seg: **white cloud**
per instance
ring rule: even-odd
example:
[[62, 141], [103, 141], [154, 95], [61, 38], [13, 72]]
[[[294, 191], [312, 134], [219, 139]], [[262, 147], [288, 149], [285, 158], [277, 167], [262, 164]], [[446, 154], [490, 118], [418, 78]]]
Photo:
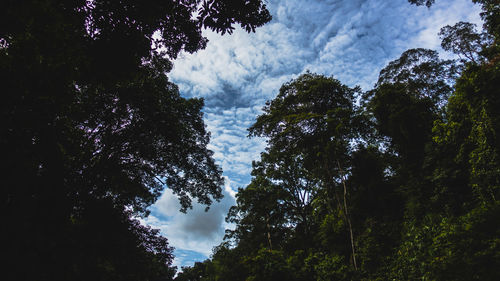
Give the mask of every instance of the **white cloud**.
[[193, 208], [188, 210], [186, 214], [179, 212], [180, 206], [176, 196], [167, 188], [160, 199], [153, 205], [151, 215], [142, 221], [155, 228], [160, 229], [162, 234], [169, 239], [170, 245], [176, 248], [176, 254], [180, 253], [184, 256], [177, 256], [174, 265], [185, 265], [190, 262], [194, 252], [201, 254], [197, 259], [210, 256], [213, 247], [219, 244], [222, 240], [226, 226], [225, 217], [230, 207], [235, 204], [235, 192], [231, 186], [231, 180], [227, 178], [223, 192], [224, 198], [219, 202], [214, 202], [206, 213], [204, 205], [193, 202]]
[[[437, 1], [431, 10], [427, 11], [427, 8], [421, 8], [417, 10], [416, 18], [412, 22], [420, 27], [418, 31], [409, 42], [410, 45], [425, 48], [436, 49], [440, 50], [440, 40], [437, 35], [442, 27], [449, 25], [453, 25], [460, 21], [466, 21], [475, 23], [480, 27], [482, 23], [479, 15], [480, 11], [480, 7], [478, 5], [472, 6], [470, 1], [457, 1], [450, 5], [450, 3], [446, 1]], [[430, 13], [430, 17], [426, 15]]]
[[[207, 127], [212, 133], [212, 138], [210, 148], [215, 152], [214, 156], [225, 172], [244, 177], [249, 177], [251, 166], [251, 161], [260, 159], [260, 153], [265, 148], [265, 143], [262, 139], [256, 138], [249, 139], [247, 129], [254, 122], [257, 115], [262, 113], [254, 107], [237, 108], [233, 108], [223, 109], [217, 108], [211, 109], [207, 109], [206, 118]], [[240, 183], [237, 178], [236, 182]]]

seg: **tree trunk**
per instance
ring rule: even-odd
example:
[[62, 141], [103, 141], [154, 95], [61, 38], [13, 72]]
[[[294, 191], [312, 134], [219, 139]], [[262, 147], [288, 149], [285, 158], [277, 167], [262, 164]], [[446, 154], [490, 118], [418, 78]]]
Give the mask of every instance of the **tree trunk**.
[[[357, 270], [356, 252], [354, 242], [354, 237], [350, 218], [347, 205], [347, 190], [344, 177], [344, 173], [341, 167], [339, 162], [337, 160], [338, 167], [341, 174], [341, 180], [344, 188], [343, 205], [340, 201], [339, 195], [335, 189], [334, 190], [335, 197], [340, 211], [344, 214], [344, 217], [347, 222], [351, 246], [352, 254], [352, 259], [355, 270]], [[325, 168], [327, 173], [328, 179], [326, 183], [327, 185], [327, 193], [329, 197], [329, 193], [328, 182], [333, 179], [328, 165], [328, 161], [329, 160], [325, 159]], [[333, 210], [330, 203], [329, 202], [329, 207]]]
[[349, 213], [348, 211], [346, 195], [347, 195], [347, 190], [345, 181], [344, 177], [344, 173], [340, 166], [339, 162], [337, 162], [339, 169], [341, 173], [341, 180], [343, 185], [344, 191], [343, 197], [344, 209], [345, 217], [348, 223], [352, 251], [353, 263], [355, 270], [357, 270], [356, 256], [354, 242], [352, 226]]
[[267, 237], [269, 246], [269, 250], [272, 251], [272, 244], [270, 230], [269, 219], [269, 215], [266, 215], [266, 221], [267, 233]]

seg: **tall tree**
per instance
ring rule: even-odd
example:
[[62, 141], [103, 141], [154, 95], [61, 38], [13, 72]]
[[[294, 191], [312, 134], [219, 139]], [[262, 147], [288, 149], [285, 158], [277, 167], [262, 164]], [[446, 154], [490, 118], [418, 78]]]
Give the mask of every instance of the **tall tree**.
[[[0, 109], [1, 152], [4, 158], [1, 168], [5, 184], [1, 191], [1, 212], [7, 224], [6, 233], [8, 245], [2, 252], [2, 261], [15, 276], [29, 271], [38, 272], [40, 280], [55, 279], [67, 273], [63, 279], [77, 279], [80, 261], [67, 258], [78, 253], [59, 251], [61, 247], [72, 247], [57, 243], [77, 234], [73, 230], [83, 225], [106, 236], [109, 229], [86, 223], [86, 214], [102, 204], [126, 217], [147, 214], [147, 208], [158, 196], [165, 185], [179, 196], [183, 211], [191, 206], [192, 198], [206, 205], [221, 198], [222, 175], [207, 147], [209, 135], [205, 128], [201, 111], [203, 100], [182, 98], [176, 85], [168, 81], [166, 74], [172, 67], [171, 61], [180, 51], [194, 52], [205, 47], [208, 40], [201, 33], [203, 28], [209, 28], [221, 33], [230, 33], [237, 23], [250, 32], [271, 19], [265, 5], [261, 0], [241, 1], [190, 1], [140, 1], [132, 0], [110, 1], [36, 1], [3, 1], [0, 5], [0, 82], [3, 87]], [[129, 279], [133, 277], [116, 275], [104, 270], [100, 279]], [[124, 249], [145, 238], [136, 233], [136, 238], [124, 241]], [[67, 267], [69, 271], [56, 271], [57, 265], [68, 260], [75, 262]], [[151, 261], [160, 258], [153, 247], [145, 246]], [[105, 256], [104, 249], [95, 248], [97, 259]], [[87, 243], [74, 238], [68, 244]]]
[[358, 88], [352, 89], [342, 84], [337, 80], [319, 75], [307, 73], [282, 86], [276, 98], [264, 106], [264, 114], [258, 117], [256, 123], [249, 129], [250, 135], [267, 137], [269, 145], [268, 150], [270, 154], [275, 154], [276, 159], [293, 156], [298, 158], [294, 161], [301, 161], [306, 170], [320, 180], [324, 190], [330, 210], [333, 211], [338, 208], [345, 219], [352, 249], [351, 257], [354, 267], [357, 267], [356, 263], [353, 230], [349, 213], [348, 192], [345, 182], [349, 165], [349, 157], [351, 150], [351, 143], [362, 131], [362, 118], [356, 114], [354, 106], [355, 95], [360, 92]]
[[319, 182], [314, 178], [302, 167], [303, 163], [297, 158], [283, 158], [271, 160], [269, 154], [263, 153], [261, 162], [254, 162], [251, 183], [244, 189], [239, 189], [237, 195], [237, 205], [231, 208], [227, 218], [228, 222], [237, 224], [236, 230], [231, 231], [227, 238], [232, 238], [239, 246], [249, 252], [255, 251], [260, 247], [282, 250], [291, 250], [307, 248], [310, 244], [308, 240], [312, 233], [312, 202], [316, 197], [319, 187]]

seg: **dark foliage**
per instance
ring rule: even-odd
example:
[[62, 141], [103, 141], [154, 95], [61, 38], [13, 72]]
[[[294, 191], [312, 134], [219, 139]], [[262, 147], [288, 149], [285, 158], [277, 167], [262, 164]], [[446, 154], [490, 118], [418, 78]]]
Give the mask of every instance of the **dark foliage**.
[[132, 216], [147, 215], [147, 207], [156, 200], [165, 185], [178, 195], [183, 209], [190, 208], [192, 198], [206, 205], [221, 198], [222, 176], [208, 149], [209, 134], [205, 129], [202, 113], [203, 100], [181, 98], [177, 86], [168, 81], [166, 74], [172, 67], [170, 60], [176, 57], [180, 51], [194, 52], [205, 47], [208, 40], [201, 35], [202, 28], [211, 28], [221, 33], [230, 32], [237, 23], [250, 32], [271, 19], [263, 1], [175, 1], [138, 1], [132, 0], [110, 1], [9, 1], [0, 3], [0, 81], [2, 88], [0, 118], [2, 166], [1, 214], [6, 224], [3, 233], [2, 264], [9, 269], [5, 279], [34, 280], [141, 280], [172, 279], [172, 250], [158, 232], [141, 226]]
[[430, 7], [434, 4], [435, 0], [408, 0], [409, 2], [418, 6], [425, 5], [428, 7]]

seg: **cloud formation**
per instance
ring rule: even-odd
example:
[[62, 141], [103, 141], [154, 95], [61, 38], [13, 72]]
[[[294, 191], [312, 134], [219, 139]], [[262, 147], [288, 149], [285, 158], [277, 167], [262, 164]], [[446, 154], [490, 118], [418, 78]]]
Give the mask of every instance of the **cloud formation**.
[[179, 208], [176, 198], [167, 190], [153, 208], [148, 223], [161, 228], [177, 251], [179, 265], [195, 261], [194, 253], [201, 253], [199, 257], [209, 255], [212, 248], [222, 240], [225, 226], [224, 217], [230, 205], [234, 204], [234, 191], [250, 182], [251, 160], [258, 160], [265, 146], [265, 141], [257, 138], [248, 139], [246, 129], [254, 122], [266, 100], [272, 99], [277, 93], [281, 85], [307, 70], [335, 77], [350, 86], [360, 85], [364, 90], [371, 88], [378, 76], [378, 72], [390, 61], [396, 59], [405, 49], [421, 47], [440, 50], [440, 42], [437, 34], [442, 26], [462, 21], [480, 23], [478, 7], [473, 5], [470, 0], [440, 0], [430, 9], [412, 6], [405, 0], [270, 0], [268, 5], [274, 20], [251, 35], [237, 28], [232, 36], [221, 36], [209, 31], [204, 33], [210, 41], [206, 49], [193, 54], [183, 54], [174, 63], [174, 69], [169, 75], [170, 79], [179, 85], [182, 94], [187, 97], [205, 97], [205, 121], [212, 136], [210, 147], [218, 164], [222, 166], [228, 181], [225, 188], [225, 199], [205, 213], [204, 206], [194, 205], [193, 209], [185, 215], [178, 212]]
[[161, 230], [162, 235], [168, 238], [170, 245], [176, 248], [174, 252], [176, 258], [173, 265], [182, 266], [188, 264], [192, 264], [196, 261], [201, 261], [209, 257], [212, 251], [212, 248], [222, 242], [225, 230], [228, 226], [225, 221], [225, 217], [230, 207], [235, 204], [235, 193], [230, 187], [231, 182], [226, 176], [226, 181], [223, 192], [224, 198], [219, 202], [213, 203], [208, 211], [205, 211], [205, 205], [193, 202], [193, 208], [184, 213], [179, 212], [181, 207], [177, 198], [170, 189], [166, 189], [160, 198], [151, 208], [151, 215], [143, 220], [144, 223]]

